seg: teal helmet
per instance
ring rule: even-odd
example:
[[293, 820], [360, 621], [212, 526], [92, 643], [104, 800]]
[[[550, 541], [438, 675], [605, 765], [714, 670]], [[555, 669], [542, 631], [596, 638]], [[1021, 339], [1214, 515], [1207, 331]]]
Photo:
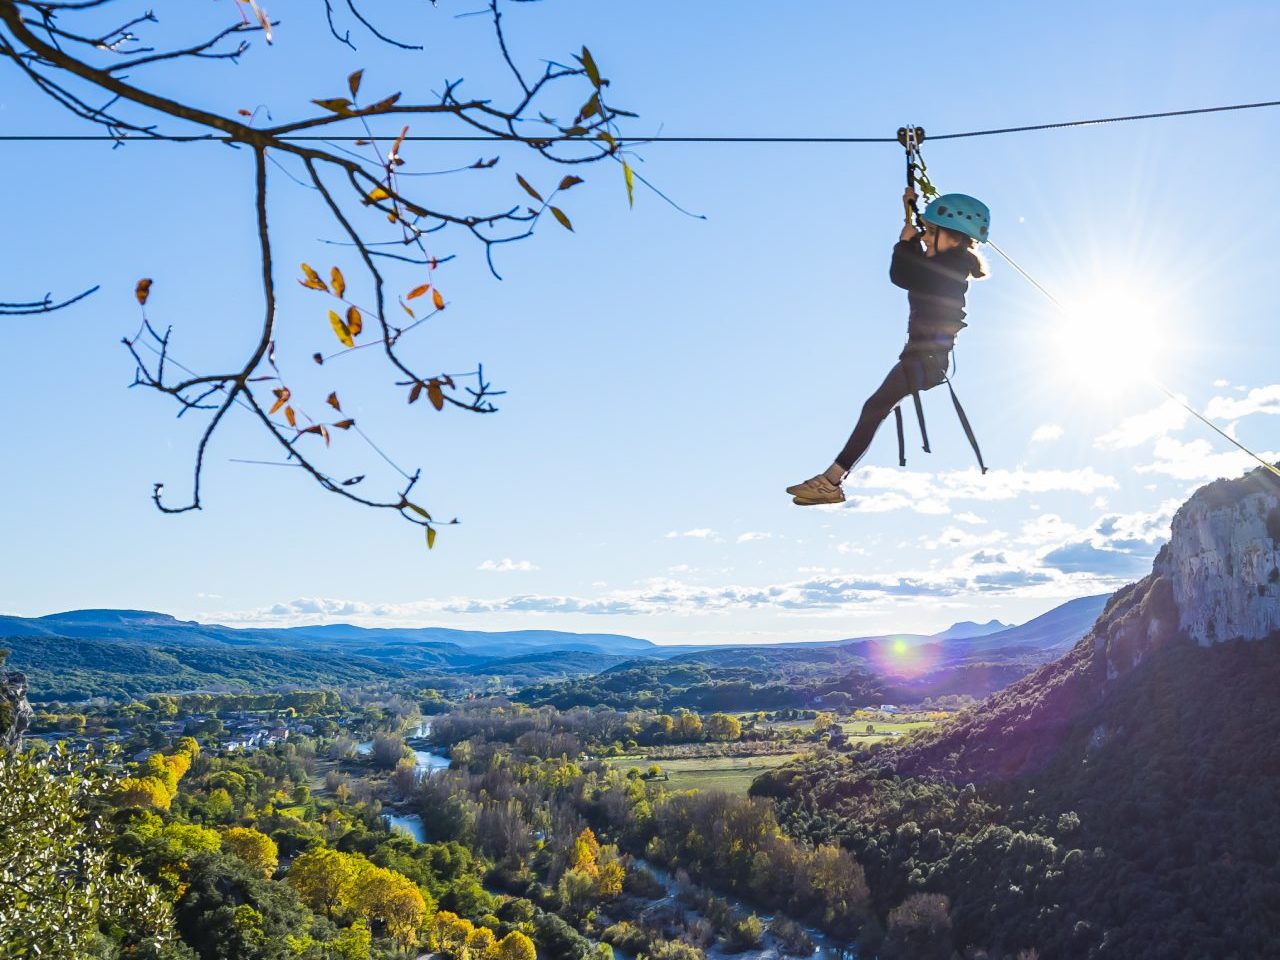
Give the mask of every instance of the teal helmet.
[[980, 242], [985, 242], [989, 239], [990, 215], [989, 208], [976, 198], [963, 194], [946, 194], [937, 197], [929, 203], [923, 214], [924, 220], [937, 226], [964, 234]]

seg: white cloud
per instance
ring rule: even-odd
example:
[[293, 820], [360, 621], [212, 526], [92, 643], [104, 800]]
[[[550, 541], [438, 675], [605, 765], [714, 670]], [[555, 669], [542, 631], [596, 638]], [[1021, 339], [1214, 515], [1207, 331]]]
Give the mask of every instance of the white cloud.
[[971, 512], [961, 512], [953, 515], [953, 519], [957, 521], [973, 525], [978, 525], [987, 524], [987, 520]]
[[1225, 379], [1218, 379], [1213, 382], [1213, 386], [1217, 388], [1224, 388], [1230, 386], [1230, 381]]
[[[1023, 495], [1056, 492], [1094, 493], [1103, 489], [1118, 489], [1117, 480], [1090, 467], [1073, 470], [992, 469], [985, 475], [975, 468], [936, 474], [898, 470], [880, 467], [868, 467], [860, 470], [845, 483], [849, 491], [846, 509], [856, 512], [875, 513], [907, 509], [926, 514], [949, 514], [953, 501], [994, 501], [1015, 499]], [[885, 489], [884, 493], [858, 494], [862, 489]]]
[[1136, 447], [1146, 442], [1167, 436], [1171, 432], [1181, 429], [1187, 424], [1189, 413], [1173, 400], [1168, 400], [1157, 407], [1124, 419], [1112, 430], [1096, 438], [1094, 442], [1095, 447], [1114, 450]]
[[768, 539], [774, 538], [770, 533], [751, 531], [740, 534], [737, 538], [736, 542], [740, 544], [743, 543]]
[[679, 538], [708, 539], [718, 539], [717, 531], [709, 528], [696, 528], [681, 532], [673, 530], [664, 535], [668, 539]]
[[1051, 442], [1060, 439], [1064, 433], [1064, 428], [1057, 424], [1043, 424], [1036, 427], [1032, 434], [1030, 439], [1032, 443]]
[[516, 561], [509, 558], [504, 558], [500, 561], [488, 560], [481, 563], [476, 569], [481, 571], [492, 572], [524, 572], [538, 570], [539, 568], [527, 560]]
[[[1196, 481], [1238, 476], [1258, 465], [1256, 460], [1244, 451], [1230, 450], [1215, 453], [1213, 444], [1201, 437], [1185, 443], [1170, 437], [1164, 437], [1156, 442], [1154, 449], [1154, 462], [1136, 467], [1138, 473], [1157, 473], [1183, 480]], [[1273, 451], [1258, 451], [1259, 455], [1270, 463], [1280, 459], [1280, 455]]]
[[1208, 418], [1234, 420], [1257, 413], [1276, 415], [1280, 415], [1280, 383], [1249, 390], [1244, 398], [1234, 398], [1222, 396], [1213, 397], [1206, 406], [1205, 414]]

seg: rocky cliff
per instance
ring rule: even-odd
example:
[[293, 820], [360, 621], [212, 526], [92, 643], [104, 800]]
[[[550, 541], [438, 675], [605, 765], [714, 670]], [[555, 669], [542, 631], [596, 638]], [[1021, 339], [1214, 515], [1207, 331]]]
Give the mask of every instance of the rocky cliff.
[[0, 671], [0, 749], [5, 750], [11, 749], [18, 745], [33, 716], [31, 708], [26, 698], [27, 688], [26, 677], [21, 673]]
[[1098, 749], [1118, 734], [1101, 716], [1108, 697], [1123, 684], [1125, 678], [1156, 653], [1172, 646], [1209, 647], [1229, 642], [1266, 640], [1280, 635], [1280, 479], [1261, 468], [1235, 480], [1219, 480], [1198, 490], [1175, 514], [1169, 541], [1155, 560], [1151, 574], [1114, 594], [1091, 630], [1066, 656], [1004, 689], [961, 720], [885, 756], [890, 766], [902, 773], [985, 779], [1006, 779], [1040, 770], [1075, 740], [1066, 734], [1099, 717], [1084, 754]]

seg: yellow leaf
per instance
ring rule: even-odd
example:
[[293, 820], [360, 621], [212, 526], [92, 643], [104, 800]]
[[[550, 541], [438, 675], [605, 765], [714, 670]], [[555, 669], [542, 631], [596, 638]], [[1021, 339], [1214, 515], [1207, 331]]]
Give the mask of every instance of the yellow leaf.
[[291, 394], [287, 388], [272, 390], [277, 399], [275, 403], [269, 410], [269, 415], [273, 415], [289, 401]]
[[363, 69], [355, 71], [348, 76], [348, 85], [350, 93], [353, 98], [357, 96], [363, 73]]
[[301, 268], [307, 278], [299, 282], [305, 287], [328, 292], [328, 288], [315, 270], [306, 263], [302, 263]]
[[416, 504], [410, 502], [406, 502], [406, 506], [424, 518], [428, 520], [432, 519], [429, 513], [423, 508]]
[[426, 539], [429, 550], [433, 548], [436, 538], [436, 530], [429, 526], [426, 530]]
[[346, 321], [349, 332], [353, 338], [359, 336], [363, 328], [362, 316], [359, 310], [354, 306], [350, 306], [347, 311], [346, 317]]
[[431, 287], [430, 282], [416, 287], [407, 295], [406, 299], [409, 300], [415, 299], [425, 294]]
[[404, 301], [399, 301], [402, 308], [407, 314], [411, 318], [415, 318], [415, 314], [413, 310], [404, 303]]
[[335, 312], [331, 310], [329, 314], [330, 323], [337, 337], [343, 345], [349, 348], [355, 346], [349, 329], [340, 316]]
[[331, 278], [334, 295], [340, 298], [344, 295], [346, 287], [344, 278], [338, 267], [334, 266], [331, 270]]
[[623, 169], [629, 203], [629, 207], [634, 207], [634, 174], [632, 168], [623, 160]]
[[566, 214], [559, 208], [551, 205], [550, 209], [553, 215], [561, 225], [572, 232], [573, 230], [572, 224]]
[[351, 101], [345, 98], [329, 98], [327, 99], [315, 99], [311, 101], [325, 109], [343, 116], [347, 116], [351, 115]]
[[138, 281], [135, 290], [135, 295], [140, 305], [146, 304], [153, 281], [149, 278], [143, 278]]
[[379, 186], [369, 194], [364, 202], [367, 204], [374, 203], [386, 199], [390, 196], [389, 192], [384, 188]]
[[445, 307], [445, 302], [442, 295], [438, 289], [433, 289], [432, 294], [433, 302], [437, 310], [443, 310]]

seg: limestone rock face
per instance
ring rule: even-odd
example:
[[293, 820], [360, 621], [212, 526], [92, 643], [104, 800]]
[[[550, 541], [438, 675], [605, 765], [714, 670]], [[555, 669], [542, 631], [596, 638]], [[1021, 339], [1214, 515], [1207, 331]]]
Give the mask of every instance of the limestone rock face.
[[24, 674], [13, 672], [6, 673], [0, 672], [0, 749], [8, 750], [18, 746], [33, 716], [33, 712], [26, 698], [27, 682]]
[[1229, 640], [1257, 640], [1280, 630], [1280, 480], [1260, 469], [1238, 480], [1216, 482], [1199, 490], [1175, 515], [1169, 546], [1161, 558], [1179, 613], [1179, 629], [1202, 646]]

